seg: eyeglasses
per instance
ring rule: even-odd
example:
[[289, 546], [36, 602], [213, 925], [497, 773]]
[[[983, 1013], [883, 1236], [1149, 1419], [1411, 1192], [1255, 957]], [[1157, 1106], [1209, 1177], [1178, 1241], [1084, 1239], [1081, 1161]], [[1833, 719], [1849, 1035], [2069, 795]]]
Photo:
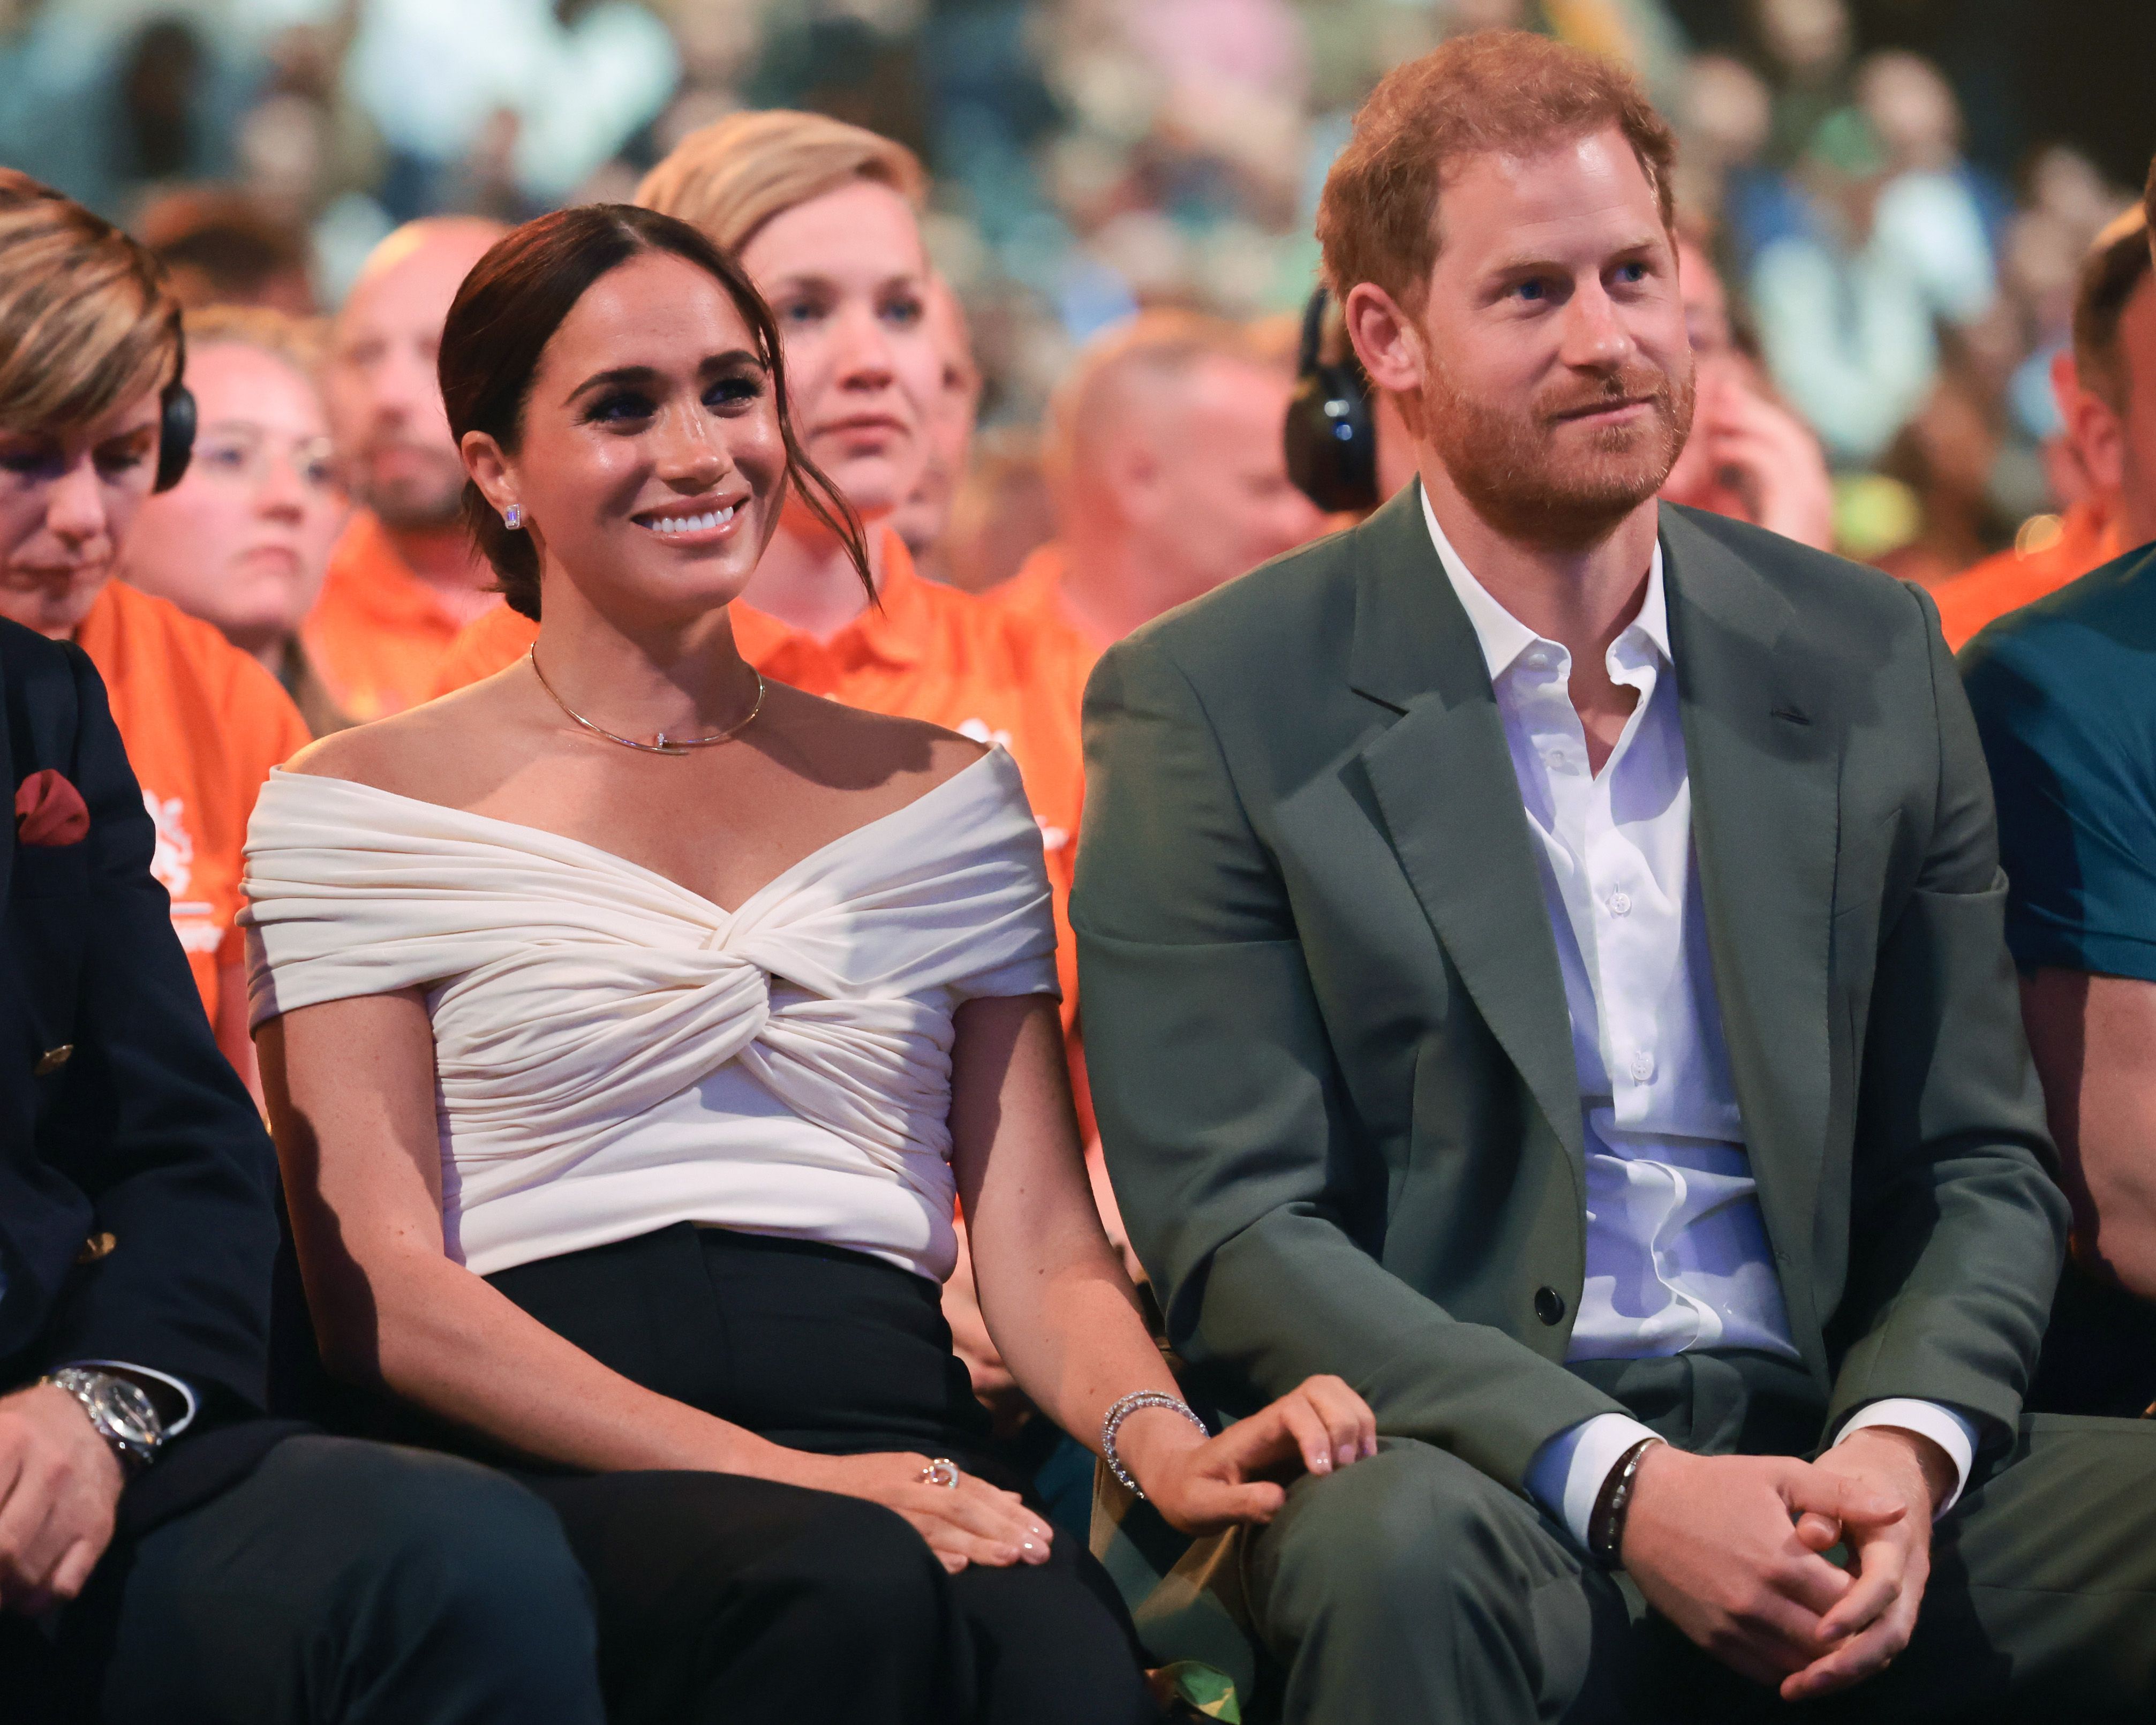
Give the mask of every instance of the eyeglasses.
[[336, 495], [340, 486], [330, 439], [326, 437], [274, 442], [262, 429], [243, 424], [223, 424], [206, 428], [194, 448], [190, 468], [207, 476], [258, 487], [270, 476], [273, 462], [280, 457], [290, 465], [303, 487], [312, 495]]

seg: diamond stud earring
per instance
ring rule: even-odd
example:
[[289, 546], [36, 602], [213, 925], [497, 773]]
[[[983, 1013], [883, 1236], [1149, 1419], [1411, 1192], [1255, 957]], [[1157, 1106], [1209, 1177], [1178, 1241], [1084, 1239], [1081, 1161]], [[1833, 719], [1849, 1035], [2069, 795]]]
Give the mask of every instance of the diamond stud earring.
[[511, 530], [520, 529], [521, 524], [521, 506], [516, 504], [511, 504], [504, 513], [504, 526]]

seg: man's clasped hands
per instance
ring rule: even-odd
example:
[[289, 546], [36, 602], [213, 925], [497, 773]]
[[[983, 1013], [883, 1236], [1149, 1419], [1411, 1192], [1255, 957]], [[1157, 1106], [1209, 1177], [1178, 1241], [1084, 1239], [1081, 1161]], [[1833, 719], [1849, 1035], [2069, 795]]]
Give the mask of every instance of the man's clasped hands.
[[[1739, 1672], [1796, 1702], [1843, 1690], [1885, 1668], [1909, 1643], [1928, 1580], [1933, 1516], [1955, 1482], [1952, 1461], [1930, 1439], [1881, 1425], [1856, 1430], [1812, 1463], [1789, 1457], [1697, 1456], [1658, 1443], [1641, 1459], [1622, 1546], [1623, 1563], [1648, 1601], [1696, 1643]], [[1845, 1568], [1825, 1555], [1840, 1544], [1849, 1555]]]

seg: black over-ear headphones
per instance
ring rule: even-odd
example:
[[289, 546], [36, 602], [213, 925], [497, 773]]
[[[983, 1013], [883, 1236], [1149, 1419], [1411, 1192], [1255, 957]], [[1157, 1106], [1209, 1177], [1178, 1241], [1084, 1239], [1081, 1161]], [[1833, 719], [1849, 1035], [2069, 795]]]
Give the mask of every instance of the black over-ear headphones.
[[176, 358], [174, 377], [162, 391], [159, 450], [152, 490], [164, 493], [179, 483], [188, 466], [197, 429], [197, 409], [194, 398], [184, 382], [185, 352], [183, 332], [175, 322]]
[[1294, 484], [1319, 507], [1329, 512], [1366, 511], [1378, 505], [1376, 439], [1368, 382], [1351, 348], [1341, 362], [1327, 363], [1320, 359], [1330, 295], [1322, 285], [1314, 291], [1305, 311], [1299, 352], [1297, 385], [1286, 412], [1284, 433], [1287, 470]]

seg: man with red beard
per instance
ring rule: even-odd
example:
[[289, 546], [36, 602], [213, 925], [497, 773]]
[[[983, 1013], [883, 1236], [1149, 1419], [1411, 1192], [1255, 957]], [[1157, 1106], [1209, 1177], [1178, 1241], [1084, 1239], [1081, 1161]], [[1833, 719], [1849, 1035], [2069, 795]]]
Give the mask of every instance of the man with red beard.
[[[1339, 1373], [1377, 1409], [1381, 1455], [1295, 1484], [1279, 1517], [1201, 1573], [1235, 1579], [1235, 1612], [1261, 1654], [1238, 1673], [1295, 1722], [1778, 1717], [1794, 1701], [1835, 1718], [2149, 1717], [2156, 1698], [2156, 1426], [2022, 1418], [2021, 1402], [2059, 1267], [2066, 1212], [2018, 1013], [1984, 759], [1931, 603], [1921, 592], [1743, 522], [1659, 502], [1695, 400], [1671, 223], [1672, 135], [1626, 73], [1541, 37], [1464, 37], [1383, 80], [1329, 176], [1317, 227], [1360, 362], [1414, 438], [1419, 479], [1359, 526], [1260, 569], [1111, 648], [1088, 688], [1086, 809], [1074, 906], [1095, 1097], [1110, 1173], [1191, 1384], [1233, 1416], [1317, 1370]], [[1223, 1661], [1217, 1614], [1204, 1643], [1150, 1649]]]

